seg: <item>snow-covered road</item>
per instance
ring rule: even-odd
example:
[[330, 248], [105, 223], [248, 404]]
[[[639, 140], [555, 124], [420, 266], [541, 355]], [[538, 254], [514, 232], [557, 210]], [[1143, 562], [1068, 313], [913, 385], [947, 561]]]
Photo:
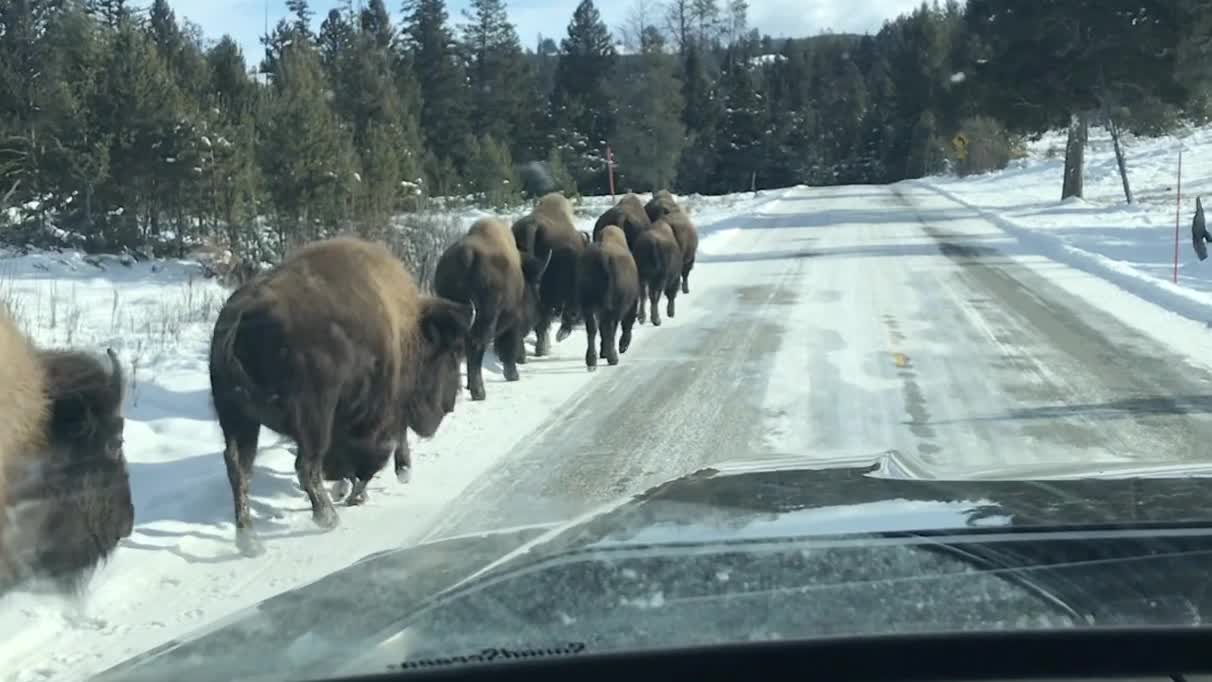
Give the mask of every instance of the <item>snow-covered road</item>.
[[468, 494], [443, 513], [428, 537], [568, 518], [600, 503], [714, 463], [793, 455], [807, 459], [845, 457], [895, 450], [912, 475], [927, 477], [1059, 475], [1199, 459], [1212, 441], [1212, 375], [1152, 336], [1067, 290], [1057, 281], [1091, 279], [1090, 275], [1022, 253], [1019, 243], [966, 208], [929, 190], [909, 184], [892, 187], [796, 188], [706, 236], [692, 282], [691, 305], [603, 380], [587, 385], [473, 485]]
[[[461, 533], [566, 519], [600, 504], [717, 462], [795, 456], [810, 459], [863, 456], [895, 449], [909, 474], [927, 477], [1072, 474], [1198, 460], [1212, 440], [1212, 371], [1197, 351], [1208, 331], [1087, 272], [1048, 259], [969, 208], [919, 182], [886, 187], [794, 188], [747, 199], [702, 222], [703, 240], [689, 295], [678, 298], [678, 314], [658, 329], [643, 325], [621, 365], [586, 373], [580, 332], [521, 368], [522, 381], [507, 385], [490, 362], [485, 403], [462, 402], [434, 440], [418, 445], [415, 481], [406, 487], [382, 475], [365, 507], [340, 510], [342, 526], [328, 534], [315, 529], [294, 481], [290, 453], [276, 437], [265, 437], [253, 486], [255, 513], [266, 540], [268, 555], [253, 560], [236, 555], [218, 430], [209, 412], [204, 359], [208, 322], [195, 322], [132, 397], [128, 436], [137, 519], [135, 532], [93, 583], [87, 607], [91, 628], [65, 618], [62, 603], [27, 595], [11, 595], [0, 607], [0, 657], [9, 680], [79, 679], [280, 592], [306, 584], [377, 551]], [[34, 292], [40, 270], [14, 284]]]

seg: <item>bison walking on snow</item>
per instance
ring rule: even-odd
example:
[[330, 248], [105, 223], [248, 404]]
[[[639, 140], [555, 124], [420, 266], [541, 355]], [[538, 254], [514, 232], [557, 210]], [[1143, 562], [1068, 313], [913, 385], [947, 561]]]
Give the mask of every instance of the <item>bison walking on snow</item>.
[[315, 522], [322, 528], [334, 528], [340, 520], [321, 480], [324, 474], [357, 478], [347, 504], [362, 502], [367, 482], [395, 455], [398, 474], [407, 462], [406, 428], [426, 438], [434, 435], [446, 414], [452, 412], [460, 387], [459, 369], [467, 333], [476, 318], [474, 306], [421, 295], [405, 266], [382, 245], [351, 238], [336, 238], [308, 244], [286, 257], [278, 266], [241, 286], [226, 300], [216, 323], [211, 343], [210, 372], [213, 402], [225, 440], [224, 456], [233, 496], [238, 546], [248, 556], [264, 551], [252, 528], [248, 488], [262, 425], [291, 438], [298, 444], [295, 467], [300, 485], [309, 498]]
[[[598, 231], [595, 243], [589, 246], [582, 255], [578, 271], [578, 298], [587, 333], [586, 366], [591, 371], [597, 368], [598, 353], [595, 347], [597, 333], [601, 333], [601, 354], [611, 366], [619, 363], [618, 353], [625, 353], [631, 343], [632, 331], [636, 318], [640, 287], [636, 264], [626, 242], [625, 234], [620, 227], [609, 225]], [[621, 322], [622, 332], [616, 350], [616, 336]]]
[[576, 228], [571, 204], [566, 197], [557, 192], [542, 196], [531, 212], [514, 223], [512, 229], [517, 247], [521, 251], [541, 260], [551, 258], [542, 278], [540, 289], [540, 303], [535, 328], [536, 336], [535, 356], [546, 356], [550, 349], [550, 326], [557, 316], [563, 318], [558, 340], [563, 340], [571, 330], [577, 316], [575, 294], [577, 262], [587, 242]]
[[652, 228], [640, 233], [632, 250], [640, 278], [640, 295], [638, 318], [642, 324], [646, 319], [645, 298], [651, 305], [651, 319], [654, 326], [660, 326], [661, 320], [658, 306], [662, 292], [667, 296], [667, 315], [672, 318], [675, 313], [675, 304], [681, 271], [682, 256], [672, 229], [669, 224], [662, 220], [654, 222]]
[[646, 212], [644, 203], [634, 194], [629, 193], [620, 199], [618, 203], [599, 217], [595, 224], [594, 233], [595, 239], [601, 230], [608, 226], [616, 226], [621, 228], [625, 235], [629, 248], [633, 248], [638, 234], [651, 228], [651, 221]]
[[0, 309], [0, 432], [0, 571], [0, 592], [8, 591], [31, 579], [50, 579], [60, 592], [77, 593], [93, 570], [107, 559], [119, 542], [133, 531], [134, 511], [123, 446], [124, 418], [120, 415], [124, 396], [124, 377], [114, 351], [108, 350], [108, 367], [92, 355], [81, 352], [36, 349], [4, 310]]
[[506, 381], [519, 380], [516, 362], [526, 334], [538, 321], [539, 286], [552, 253], [548, 251], [545, 262], [519, 251], [508, 226], [494, 218], [483, 218], [473, 224], [468, 233], [444, 252], [437, 263], [434, 279], [435, 293], [450, 300], [474, 303], [478, 314], [467, 341], [467, 366], [468, 388], [474, 401], [486, 398], [482, 374], [483, 359], [489, 343], [493, 343], [495, 352], [503, 365]]
[[669, 224], [672, 229], [682, 255], [681, 274], [681, 293], [689, 293], [688, 278], [695, 262], [698, 244], [698, 233], [689, 217], [668, 191], [662, 190], [657, 192], [645, 207], [645, 212], [652, 221], [663, 220]]

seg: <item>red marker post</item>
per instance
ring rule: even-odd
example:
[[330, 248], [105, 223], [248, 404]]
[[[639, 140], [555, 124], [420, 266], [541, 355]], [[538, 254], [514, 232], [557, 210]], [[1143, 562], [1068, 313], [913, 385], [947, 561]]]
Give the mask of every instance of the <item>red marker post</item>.
[[612, 202], [615, 198], [615, 187], [613, 175], [613, 156], [611, 148], [608, 144], [606, 150], [606, 156], [608, 169], [609, 187], [612, 199]]
[[1178, 156], [1177, 186], [1176, 199], [1176, 215], [1175, 238], [1174, 256], [1173, 273], [1173, 283], [1178, 284], [1178, 277], [1180, 246], [1181, 203], [1182, 153], [1183, 149], [1181, 139]]

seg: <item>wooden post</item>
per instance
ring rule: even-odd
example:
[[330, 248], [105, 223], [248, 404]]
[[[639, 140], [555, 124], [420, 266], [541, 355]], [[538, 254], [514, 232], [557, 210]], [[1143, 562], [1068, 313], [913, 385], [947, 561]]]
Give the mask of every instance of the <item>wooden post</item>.
[[1176, 220], [1174, 250], [1173, 277], [1173, 281], [1176, 285], [1178, 281], [1180, 231], [1181, 215], [1181, 188], [1182, 166], [1182, 154], [1183, 148], [1180, 140], [1178, 160], [1176, 203]]
[[613, 156], [611, 148], [608, 144], [606, 150], [606, 154], [608, 170], [609, 185], [612, 201], [615, 201], [615, 186], [613, 174]]

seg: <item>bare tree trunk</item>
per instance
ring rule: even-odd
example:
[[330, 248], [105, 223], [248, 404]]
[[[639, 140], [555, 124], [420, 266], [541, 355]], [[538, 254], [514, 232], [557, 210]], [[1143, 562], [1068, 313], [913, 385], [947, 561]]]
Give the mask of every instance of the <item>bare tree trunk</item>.
[[1133, 203], [1133, 199], [1126, 167], [1126, 160], [1122, 149], [1120, 135], [1120, 130], [1116, 122], [1108, 111], [1107, 116], [1108, 127], [1111, 134], [1117, 163], [1125, 197], [1127, 203]]
[[1087, 113], [1071, 114], [1066, 149], [1062, 196], [1062, 200], [1072, 197], [1082, 197], [1084, 192], [1084, 163], [1085, 137]]

